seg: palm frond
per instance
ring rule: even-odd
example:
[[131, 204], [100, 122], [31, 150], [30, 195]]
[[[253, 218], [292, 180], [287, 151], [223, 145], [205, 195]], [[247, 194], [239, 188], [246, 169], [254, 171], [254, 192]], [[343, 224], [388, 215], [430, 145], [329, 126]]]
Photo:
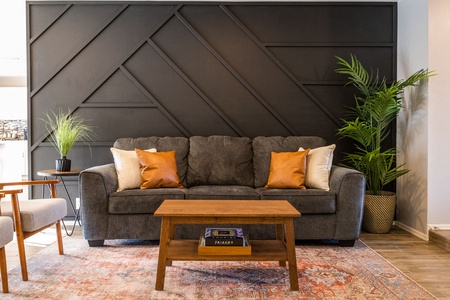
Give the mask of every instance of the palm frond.
[[[357, 88], [364, 96], [369, 97], [373, 93], [374, 89], [378, 83], [378, 72], [374, 77], [372, 72], [370, 73], [366, 71], [366, 70], [355, 56], [351, 54], [350, 57], [351, 62], [349, 63], [344, 59], [337, 56], [336, 57], [338, 60], [338, 64], [342, 66], [342, 67], [335, 70], [338, 73], [348, 75], [349, 82], [346, 84], [351, 84]], [[361, 100], [365, 100], [362, 97]]]
[[355, 143], [356, 152], [352, 153], [346, 153], [342, 165], [353, 168], [366, 174], [367, 190], [376, 193], [383, 190], [384, 186], [410, 171], [404, 168], [404, 164], [396, 166], [396, 152], [394, 148], [382, 149], [383, 141], [389, 136], [391, 127], [402, 108], [401, 96], [407, 86], [415, 86], [420, 80], [436, 75], [428, 70], [420, 70], [405, 80], [395, 81], [388, 85], [385, 77], [379, 80], [377, 71], [375, 76], [365, 70], [362, 63], [351, 53], [349, 62], [337, 56], [337, 63], [340, 67], [335, 70], [337, 73], [347, 75], [348, 83], [352, 85], [361, 93], [354, 96], [356, 106], [348, 108], [347, 117], [342, 120], [342, 127], [336, 131], [339, 136], [352, 139]]

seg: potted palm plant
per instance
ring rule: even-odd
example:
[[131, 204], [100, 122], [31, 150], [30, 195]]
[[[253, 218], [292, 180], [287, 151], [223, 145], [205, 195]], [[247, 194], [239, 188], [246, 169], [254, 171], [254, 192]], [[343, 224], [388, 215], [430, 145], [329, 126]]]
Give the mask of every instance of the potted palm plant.
[[71, 160], [67, 159], [67, 155], [77, 141], [87, 142], [89, 141], [93, 141], [94, 133], [92, 127], [84, 123], [86, 121], [79, 116], [68, 111], [67, 113], [60, 110], [58, 113], [51, 112], [51, 114], [45, 113], [46, 119], [44, 119], [49, 136], [49, 140], [59, 153], [61, 158], [56, 160], [56, 171], [70, 171], [71, 167]]
[[342, 120], [343, 125], [338, 131], [339, 136], [349, 138], [354, 141], [355, 149], [354, 153], [346, 153], [342, 164], [362, 172], [366, 177], [366, 192], [363, 219], [363, 230], [374, 233], [384, 233], [389, 232], [394, 219], [396, 196], [394, 192], [385, 191], [385, 186], [409, 171], [404, 164], [396, 164], [396, 157], [397, 153], [395, 147], [386, 147], [384, 141], [389, 135], [392, 123], [396, 119], [402, 108], [401, 96], [407, 86], [415, 86], [421, 80], [433, 75], [429, 70], [421, 69], [405, 80], [394, 81], [389, 84], [385, 77], [379, 78], [377, 71], [375, 75], [366, 71], [359, 60], [352, 54], [350, 61], [337, 57], [340, 68], [336, 69], [337, 73], [347, 75], [349, 80], [347, 84], [354, 86], [359, 92], [355, 97], [355, 106], [350, 108], [346, 119]]

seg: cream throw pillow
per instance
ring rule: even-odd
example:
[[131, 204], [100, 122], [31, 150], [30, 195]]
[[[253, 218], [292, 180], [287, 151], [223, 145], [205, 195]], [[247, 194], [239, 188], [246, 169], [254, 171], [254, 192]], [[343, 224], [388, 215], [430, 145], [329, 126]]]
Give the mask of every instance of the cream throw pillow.
[[[308, 187], [313, 188], [329, 191], [329, 180], [330, 174], [333, 158], [333, 153], [336, 146], [337, 145], [333, 144], [332, 145], [311, 149], [307, 157], [307, 161], [305, 185]], [[298, 151], [305, 151], [301, 146]]]
[[[128, 151], [115, 148], [110, 148], [114, 159], [114, 162], [118, 178], [118, 187], [117, 191], [122, 191], [122, 190], [139, 188], [142, 184], [139, 161], [135, 150]], [[157, 152], [156, 148], [152, 148], [144, 151], [153, 152]]]

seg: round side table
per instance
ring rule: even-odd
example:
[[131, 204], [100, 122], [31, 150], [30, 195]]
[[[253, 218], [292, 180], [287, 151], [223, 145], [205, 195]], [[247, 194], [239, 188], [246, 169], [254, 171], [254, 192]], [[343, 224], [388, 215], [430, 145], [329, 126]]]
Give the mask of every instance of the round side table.
[[[80, 216], [80, 210], [76, 208], [76, 204], [74, 205], [67, 188], [64, 179], [65, 177], [69, 177], [78, 176], [82, 170], [61, 171], [57, 171], [54, 169], [47, 170], [41, 170], [37, 172], [37, 176], [41, 176], [45, 179], [52, 177], [55, 179], [59, 179], [63, 186], [69, 201], [71, 207], [75, 215], [75, 220], [71, 231], [69, 232], [62, 218], [62, 222], [67, 235], [69, 236], [73, 235], [74, 230], [77, 222], [81, 227]], [[44, 199], [44, 187], [42, 190], [42, 196]]]

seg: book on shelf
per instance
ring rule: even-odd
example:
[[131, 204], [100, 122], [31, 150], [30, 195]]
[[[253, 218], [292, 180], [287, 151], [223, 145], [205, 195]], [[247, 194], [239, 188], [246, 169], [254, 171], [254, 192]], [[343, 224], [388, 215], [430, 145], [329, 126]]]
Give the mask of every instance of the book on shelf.
[[205, 246], [245, 246], [246, 242], [246, 239], [243, 233], [242, 228], [206, 228], [204, 238]]
[[201, 235], [198, 246], [198, 255], [205, 255], [209, 256], [214, 255], [220, 256], [241, 255], [251, 255], [252, 248], [249, 241], [247, 235], [243, 240], [243, 245], [239, 246], [235, 246], [229, 245], [226, 246], [222, 245], [215, 245], [211, 246], [205, 245], [205, 239], [204, 235]]
[[207, 239], [202, 235], [200, 238], [200, 241], [199, 246], [221, 246], [228, 247], [232, 246], [243, 247], [248, 247], [249, 245], [248, 237], [245, 237], [241, 239], [239, 239], [238, 243], [230, 243], [238, 240], [226, 239], [219, 239], [215, 241], [218, 243], [212, 243], [211, 245], [211, 241]]

